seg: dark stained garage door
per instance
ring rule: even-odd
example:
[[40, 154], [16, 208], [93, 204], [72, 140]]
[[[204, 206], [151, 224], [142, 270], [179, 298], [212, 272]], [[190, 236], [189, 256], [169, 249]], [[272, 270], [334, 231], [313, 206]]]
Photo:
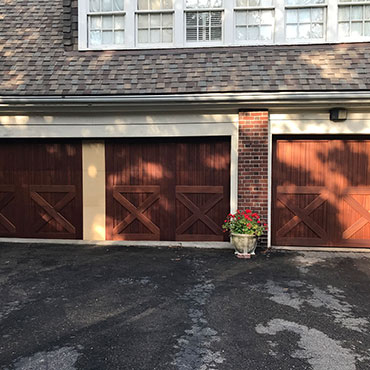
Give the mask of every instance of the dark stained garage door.
[[272, 241], [274, 245], [315, 246], [370, 247], [370, 139], [365, 137], [357, 137], [335, 136], [333, 137], [311, 137], [301, 138], [287, 137], [275, 138], [274, 142], [273, 167], [273, 222]]
[[224, 236], [221, 227], [223, 221], [230, 208], [230, 139], [224, 137], [212, 138], [166, 139], [142, 139], [106, 141], [107, 201], [107, 239], [124, 240], [211, 241], [224, 241]]
[[0, 237], [7, 237], [50, 238], [77, 239], [82, 238], [82, 172], [81, 141], [20, 141], [2, 140], [0, 144]]

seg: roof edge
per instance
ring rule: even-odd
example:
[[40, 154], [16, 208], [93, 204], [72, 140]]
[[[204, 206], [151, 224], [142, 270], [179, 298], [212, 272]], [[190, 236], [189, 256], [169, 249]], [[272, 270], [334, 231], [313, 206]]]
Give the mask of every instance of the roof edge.
[[345, 91], [301, 92], [282, 92], [260, 93], [217, 93], [195, 94], [145, 95], [119, 95], [111, 96], [101, 95], [51, 96], [0, 96], [0, 108], [19, 106], [43, 106], [47, 105], [52, 106], [58, 105], [79, 106], [113, 106], [118, 105], [122, 107], [129, 106], [150, 106], [189, 105], [235, 105], [261, 106], [298, 105], [304, 103], [308, 103], [321, 105], [330, 104], [370, 104], [370, 90], [363, 91]]

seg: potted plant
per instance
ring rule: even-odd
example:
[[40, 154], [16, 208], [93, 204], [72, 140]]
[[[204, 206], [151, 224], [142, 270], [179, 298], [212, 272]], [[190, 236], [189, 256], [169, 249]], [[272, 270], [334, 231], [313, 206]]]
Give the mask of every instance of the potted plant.
[[231, 240], [236, 250], [235, 254], [240, 258], [250, 258], [255, 252], [257, 244], [257, 238], [263, 234], [267, 228], [267, 224], [261, 222], [260, 217], [258, 214], [248, 209], [244, 211], [237, 210], [236, 214], [228, 214], [222, 226], [224, 232], [230, 231], [231, 236]]

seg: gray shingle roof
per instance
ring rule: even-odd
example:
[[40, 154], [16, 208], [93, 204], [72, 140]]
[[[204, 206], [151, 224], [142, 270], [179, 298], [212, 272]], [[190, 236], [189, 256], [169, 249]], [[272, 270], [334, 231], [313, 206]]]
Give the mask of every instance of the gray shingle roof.
[[[366, 90], [370, 88], [370, 43], [355, 44], [325, 45], [226, 47], [213, 48], [191, 49], [80, 52], [72, 49], [74, 26], [76, 15], [72, 0], [2, 0], [0, 11], [0, 95], [60, 95], [159, 94], [182, 93], [229, 92], [310, 91]], [[68, 17], [75, 17], [71, 21]]]

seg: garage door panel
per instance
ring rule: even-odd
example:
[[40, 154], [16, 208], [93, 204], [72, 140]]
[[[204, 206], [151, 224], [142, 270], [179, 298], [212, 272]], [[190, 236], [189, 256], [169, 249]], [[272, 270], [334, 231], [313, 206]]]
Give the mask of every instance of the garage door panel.
[[312, 246], [318, 245], [337, 246], [359, 246], [370, 245], [370, 167], [370, 141], [363, 139], [348, 139], [335, 137], [329, 140], [325, 139], [275, 139], [274, 144], [273, 173], [273, 202], [274, 206], [273, 225], [273, 243], [279, 245], [307, 245], [309, 240]]
[[[230, 154], [230, 146], [229, 139], [222, 138], [190, 139], [141, 139], [106, 142], [107, 174], [107, 239], [145, 240], [149, 238], [153, 240], [224, 240], [220, 224], [229, 210]], [[136, 193], [126, 194], [126, 199], [132, 204], [119, 204], [114, 194], [115, 188], [130, 186]], [[140, 194], [137, 190], [144, 186], [158, 188], [154, 192], [144, 191]]]
[[[42, 141], [26, 140], [18, 141], [1, 142], [0, 149], [0, 187], [11, 181], [14, 188], [14, 198], [3, 210], [4, 214], [16, 227], [15, 233], [7, 234], [0, 228], [0, 236], [43, 238], [64, 238], [69, 239], [82, 238], [82, 156], [81, 141], [75, 141], [71, 143], [60, 141]], [[0, 209], [1, 207], [1, 190], [0, 192]]]

